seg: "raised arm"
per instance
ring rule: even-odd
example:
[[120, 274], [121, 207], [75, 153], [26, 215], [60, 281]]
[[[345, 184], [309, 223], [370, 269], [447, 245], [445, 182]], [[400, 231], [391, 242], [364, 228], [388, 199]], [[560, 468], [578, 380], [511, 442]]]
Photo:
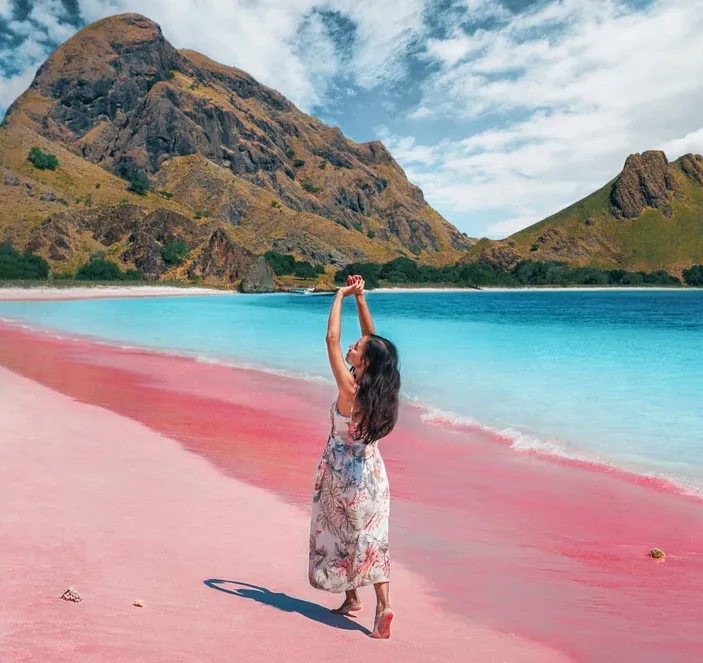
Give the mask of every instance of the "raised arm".
[[364, 294], [364, 281], [361, 276], [355, 275], [348, 278], [347, 285], [356, 285], [358, 289], [354, 292], [356, 300], [357, 310], [362, 336], [371, 334], [375, 334], [375, 330], [370, 311], [366, 302]]
[[350, 295], [359, 289], [355, 284], [338, 289], [329, 315], [326, 340], [329, 361], [340, 394], [341, 400], [350, 402], [353, 398], [356, 387], [355, 378], [346, 366], [341, 348], [341, 314], [343, 298]]

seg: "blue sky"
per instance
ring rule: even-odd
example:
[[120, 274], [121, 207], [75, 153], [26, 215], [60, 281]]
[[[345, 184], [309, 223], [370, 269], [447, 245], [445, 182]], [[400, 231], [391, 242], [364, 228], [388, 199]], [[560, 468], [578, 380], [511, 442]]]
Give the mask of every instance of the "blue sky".
[[165, 35], [176, 47], [196, 49], [221, 62], [239, 67], [285, 94], [301, 108], [342, 129], [353, 141], [383, 140], [415, 184], [421, 185], [429, 202], [461, 230], [472, 236], [502, 237], [555, 212], [603, 185], [618, 173], [628, 153], [663, 148], [671, 160], [688, 151], [703, 152], [703, 0], [139, 0], [0, 0], [0, 114], [29, 85], [37, 68], [53, 48], [85, 24], [113, 14], [137, 10], [161, 24]]

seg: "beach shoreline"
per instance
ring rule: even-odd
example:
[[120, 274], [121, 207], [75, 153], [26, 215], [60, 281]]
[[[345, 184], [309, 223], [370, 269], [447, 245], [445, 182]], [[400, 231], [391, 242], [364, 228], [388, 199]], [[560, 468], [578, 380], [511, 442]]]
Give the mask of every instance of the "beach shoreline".
[[220, 290], [212, 288], [194, 287], [161, 286], [157, 285], [149, 286], [80, 286], [56, 287], [39, 285], [27, 287], [10, 286], [0, 287], [0, 301], [42, 301], [115, 298], [166, 297], [197, 296], [224, 296], [241, 294], [232, 290]]
[[[0, 286], [0, 301], [51, 301], [91, 299], [164, 297], [243, 295], [240, 291], [190, 286], [140, 285], [136, 286], [114, 285], [78, 286], [52, 286], [42, 285], [20, 286]], [[655, 286], [649, 287], [623, 287], [619, 286], [607, 287], [574, 286], [566, 287], [547, 286], [543, 287], [486, 287], [481, 288], [463, 287], [381, 287], [367, 290], [365, 294], [468, 293], [547, 292], [640, 292], [655, 291], [678, 292], [700, 291], [700, 288]], [[288, 295], [290, 291], [279, 291], [268, 295]]]
[[[423, 616], [428, 602], [427, 625], [444, 618], [477, 640], [459, 640], [435, 660], [465, 660], [467, 647], [483, 649], [476, 629], [518, 637], [521, 649], [506, 655], [507, 641], [491, 640], [493, 650], [476, 660], [545, 661], [558, 660], [603, 661], [606, 654], [622, 663], [662, 660], [647, 655], [674, 640], [678, 646], [662, 655], [671, 663], [685, 663], [703, 646], [703, 634], [684, 615], [703, 613], [703, 536], [703, 509], [699, 501], [618, 474], [515, 452], [479, 431], [468, 434], [424, 424], [418, 411], [404, 410], [398, 429], [382, 445], [392, 485], [392, 544], [398, 572], [394, 577], [394, 593], [403, 609]], [[25, 463], [47, 468], [41, 479], [74, 477], [87, 485], [110, 486], [116, 509], [120, 499], [143, 491], [163, 511], [150, 517], [172, 522], [177, 503], [187, 505], [185, 522], [210, 508], [197, 496], [205, 484], [192, 475], [195, 461], [216, 469], [220, 481], [238, 483], [275, 495], [283, 504], [303, 510], [298, 517], [275, 510], [256, 512], [257, 525], [278, 529], [283, 518], [291, 519], [304, 559], [311, 480], [326, 434], [330, 387], [216, 364], [200, 364], [191, 359], [71, 340], [0, 325], [0, 364], [41, 386], [21, 405], [10, 399], [17, 390], [12, 380], [0, 375], [10, 409], [25, 418], [23, 426], [0, 437], [18, 441], [12, 461], [0, 464], [9, 475], [10, 497], [15, 497], [31, 467], [19, 468], [23, 446], [31, 439], [65, 454], [64, 465], [29, 454]], [[199, 489], [171, 502], [118, 476], [104, 475], [90, 463], [106, 444], [105, 462], [137, 468], [143, 465], [135, 448], [148, 442], [105, 421], [92, 433], [92, 450], [73, 468], [69, 461], [76, 456], [73, 438], [54, 429], [37, 432], [26, 421], [81, 422], [76, 408], [96, 406], [105, 414], [131, 421], [170, 441], [190, 464], [173, 479]], [[199, 555], [221, 555], [220, 528], [225, 527], [223, 544], [235, 545], [227, 527], [239, 528], [239, 539], [259, 538], [267, 551], [269, 540], [247, 522], [246, 512], [258, 499], [252, 494], [229, 497], [229, 504], [242, 504], [229, 519], [220, 508], [217, 541], [208, 539]], [[288, 578], [287, 590], [324, 603], [326, 595], [306, 594], [303, 560], [284, 557], [292, 543], [278, 541], [280, 557], [263, 555], [262, 561]], [[148, 529], [130, 530], [129, 523], [113, 516], [109, 528], [116, 540], [138, 542]], [[43, 493], [56, 501], [62, 490], [43, 488], [25, 496], [27, 510], [40, 509]], [[424, 659], [436, 644], [418, 621], [399, 638], [410, 641], [418, 628], [427, 646]], [[46, 389], [63, 396], [62, 404], [45, 412]], [[665, 565], [646, 558], [653, 545], [668, 552]], [[41, 540], [37, 532], [21, 555], [37, 555]], [[164, 540], [149, 543], [140, 558], [151, 559]], [[416, 595], [405, 569], [428, 591]], [[143, 567], [138, 558], [122, 560], [128, 571]], [[160, 626], [171, 637], [180, 615]], [[263, 585], [264, 566], [248, 577]], [[203, 619], [218, 614], [208, 602]], [[405, 660], [398, 649], [389, 660]], [[542, 648], [537, 656], [530, 653], [537, 642]], [[109, 559], [103, 575], [114, 572]], [[13, 563], [23, 568], [20, 553]], [[21, 528], [13, 539], [24, 540]], [[636, 629], [630, 618], [638, 614]]]
[[615, 286], [611, 287], [574, 286], [564, 287], [551, 286], [537, 287], [496, 287], [482, 286], [478, 288], [434, 288], [430, 287], [426, 288], [378, 287], [367, 292], [388, 294], [403, 293], [436, 293], [459, 292], [492, 293], [515, 292], [622, 292], [664, 291], [669, 292], [678, 291], [682, 292], [691, 291], [699, 291], [701, 288], [681, 287], [665, 287], [661, 286], [643, 287], [634, 286], [630, 287]]

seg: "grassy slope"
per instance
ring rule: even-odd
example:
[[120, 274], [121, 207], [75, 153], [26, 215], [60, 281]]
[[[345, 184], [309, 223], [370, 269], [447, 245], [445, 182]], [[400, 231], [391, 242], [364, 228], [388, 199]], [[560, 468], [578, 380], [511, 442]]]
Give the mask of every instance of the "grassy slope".
[[[506, 244], [513, 243], [516, 250], [525, 257], [548, 258], [541, 249], [533, 253], [530, 249], [538, 237], [548, 229], [555, 228], [572, 242], [588, 247], [589, 256], [587, 260], [569, 260], [574, 264], [587, 264], [603, 268], [618, 268], [649, 271], [664, 269], [680, 276], [681, 270], [693, 264], [703, 263], [703, 187], [697, 186], [686, 177], [678, 165], [673, 163], [675, 174], [681, 186], [680, 197], [672, 199], [673, 216], [668, 218], [658, 209], [648, 209], [637, 219], [617, 219], [610, 213], [610, 193], [613, 181], [580, 201], [500, 242]], [[487, 243], [483, 241], [471, 251], [476, 257]], [[595, 221], [595, 225], [585, 225], [588, 219]]]

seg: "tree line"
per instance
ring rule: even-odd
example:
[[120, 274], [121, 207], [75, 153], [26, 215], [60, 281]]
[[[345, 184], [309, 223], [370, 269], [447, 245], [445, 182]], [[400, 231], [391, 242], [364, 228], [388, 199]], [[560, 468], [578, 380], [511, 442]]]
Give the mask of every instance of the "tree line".
[[[565, 262], [538, 262], [524, 259], [508, 271], [489, 264], [474, 262], [439, 267], [420, 265], [412, 259], [401, 257], [384, 263], [363, 262], [350, 264], [335, 273], [335, 282], [342, 284], [350, 274], [360, 274], [365, 280], [367, 288], [372, 289], [384, 285], [429, 285], [463, 287], [584, 286], [678, 286], [703, 287], [703, 265], [696, 265], [682, 271], [683, 281], [663, 270], [633, 272], [620, 269], [605, 270], [591, 267], [571, 267]], [[51, 268], [45, 259], [30, 252], [21, 253], [8, 244], [0, 244], [0, 279], [29, 280], [47, 280]], [[87, 262], [79, 267], [74, 276], [76, 280], [97, 281], [144, 280], [140, 271], [132, 269], [122, 270], [118, 264], [108, 259], [105, 251], [95, 251]], [[290, 275], [300, 278], [315, 278], [324, 272], [323, 265], [298, 260], [292, 255], [269, 251], [263, 255], [277, 276]], [[164, 263], [173, 266], [181, 264], [190, 256], [185, 242], [166, 242], [161, 250]]]
[[[335, 283], [344, 283], [349, 274], [360, 274], [364, 279], [368, 288], [377, 288], [382, 281], [388, 285], [437, 285], [465, 287], [582, 286], [681, 286], [683, 281], [664, 270], [650, 272], [615, 269], [606, 270], [593, 267], [571, 267], [565, 262], [552, 261], [542, 262], [523, 260], [508, 270], [489, 264], [477, 262], [458, 263], [440, 267], [421, 265], [409, 258], [401, 257], [385, 263], [375, 263], [371, 262], [353, 263], [335, 273]], [[703, 265], [698, 265], [683, 271], [684, 282], [689, 286], [703, 286]]]

